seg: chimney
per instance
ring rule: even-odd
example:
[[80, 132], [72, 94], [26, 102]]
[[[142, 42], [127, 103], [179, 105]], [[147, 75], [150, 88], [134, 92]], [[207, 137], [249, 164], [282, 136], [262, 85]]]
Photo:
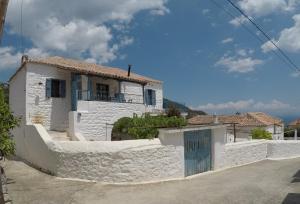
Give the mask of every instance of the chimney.
[[130, 64], [128, 64], [128, 77], [130, 77], [131, 69], [132, 65]]
[[22, 64], [28, 61], [29, 57], [28, 59], [28, 55], [23, 55], [21, 58], [21, 64]]
[[214, 122], [214, 124], [219, 124], [218, 115], [217, 117], [216, 112], [213, 116]]

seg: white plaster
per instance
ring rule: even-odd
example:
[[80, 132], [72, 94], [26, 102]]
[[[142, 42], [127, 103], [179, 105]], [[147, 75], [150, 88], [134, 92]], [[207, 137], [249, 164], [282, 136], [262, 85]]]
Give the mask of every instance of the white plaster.
[[268, 150], [267, 155], [268, 153], [268, 158], [286, 158], [299, 157], [300, 155], [300, 141], [292, 140], [288, 140], [286, 141], [282, 140], [278, 140], [276, 141], [270, 141], [268, 144]]
[[230, 143], [225, 145], [225, 157], [226, 161], [225, 166], [228, 167], [237, 166], [254, 162], [266, 159], [267, 157], [267, 141], [263, 140], [253, 140], [251, 141], [242, 142], [234, 143]]
[[92, 140], [96, 141], [103, 140], [111, 140], [111, 133], [113, 125], [117, 120], [123, 117], [133, 117], [134, 113], [140, 116], [145, 112], [145, 108], [144, 104], [122, 103], [118, 103], [99, 101], [78, 101], [78, 112], [77, 123], [76, 125], [79, 133], [80, 133], [88, 140]]
[[[70, 79], [71, 75], [70, 72], [50, 66], [28, 63], [27, 65], [26, 102], [27, 120], [27, 124], [30, 124], [38, 118], [43, 126], [45, 126], [47, 130], [66, 131], [68, 127], [68, 114], [71, 109], [70, 94]], [[66, 98], [46, 98], [46, 78], [53, 78], [55, 79], [66, 80]]]

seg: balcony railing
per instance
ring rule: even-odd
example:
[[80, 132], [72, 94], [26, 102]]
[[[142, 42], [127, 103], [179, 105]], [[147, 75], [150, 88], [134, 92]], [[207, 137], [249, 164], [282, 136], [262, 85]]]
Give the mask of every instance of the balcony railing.
[[108, 102], [127, 103], [131, 103], [144, 104], [143, 96], [141, 95], [132, 94], [124, 93], [115, 93], [115, 95], [113, 96], [108, 96], [104, 94], [91, 92], [87, 90], [81, 91], [78, 90], [77, 93], [77, 98], [78, 100], [89, 101], [104, 101]]

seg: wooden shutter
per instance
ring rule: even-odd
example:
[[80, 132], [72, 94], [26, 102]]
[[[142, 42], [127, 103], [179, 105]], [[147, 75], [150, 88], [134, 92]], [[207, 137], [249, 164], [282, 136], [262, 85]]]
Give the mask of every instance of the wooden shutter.
[[151, 90], [152, 94], [151, 92], [152, 97], [151, 100], [152, 98], [151, 105], [155, 106], [156, 104], [156, 91], [155, 90]]
[[64, 98], [66, 95], [66, 81], [64, 80], [60, 80], [60, 91], [59, 96]]
[[145, 99], [146, 105], [150, 105], [149, 102], [150, 104], [149, 97], [149, 91], [151, 90], [147, 89], [145, 91]]
[[46, 97], [50, 98], [51, 96], [51, 94], [52, 90], [51, 92], [52, 84], [52, 79], [46, 79]]

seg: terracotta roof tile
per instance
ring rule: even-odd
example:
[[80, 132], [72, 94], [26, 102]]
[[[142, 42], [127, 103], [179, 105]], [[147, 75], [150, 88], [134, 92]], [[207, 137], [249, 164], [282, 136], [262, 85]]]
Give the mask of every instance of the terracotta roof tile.
[[[235, 123], [239, 126], [253, 126], [257, 127], [270, 125], [277, 124], [281, 124], [282, 122], [279, 118], [274, 118], [264, 113], [246, 113], [248, 114], [234, 115], [221, 115], [217, 116], [218, 118], [218, 122], [225, 124]], [[198, 115], [188, 120], [189, 125], [205, 125], [214, 123], [214, 116], [210, 115]]]
[[76, 72], [78, 72], [88, 74], [98, 75], [106, 77], [115, 78], [131, 81], [142, 83], [147, 83], [151, 82], [158, 83], [162, 83], [161, 81], [146, 77], [136, 74], [131, 72], [130, 77], [127, 76], [127, 69], [126, 71], [118, 68], [109, 67], [96, 64], [89, 63], [82, 61], [54, 56], [55, 57], [50, 57], [38, 59], [29, 59], [28, 61], [29, 63], [33, 63], [49, 65], [58, 67], [58, 68], [70, 70]]
[[295, 120], [288, 124], [290, 125], [287, 126], [300, 126], [300, 118], [299, 118]]

